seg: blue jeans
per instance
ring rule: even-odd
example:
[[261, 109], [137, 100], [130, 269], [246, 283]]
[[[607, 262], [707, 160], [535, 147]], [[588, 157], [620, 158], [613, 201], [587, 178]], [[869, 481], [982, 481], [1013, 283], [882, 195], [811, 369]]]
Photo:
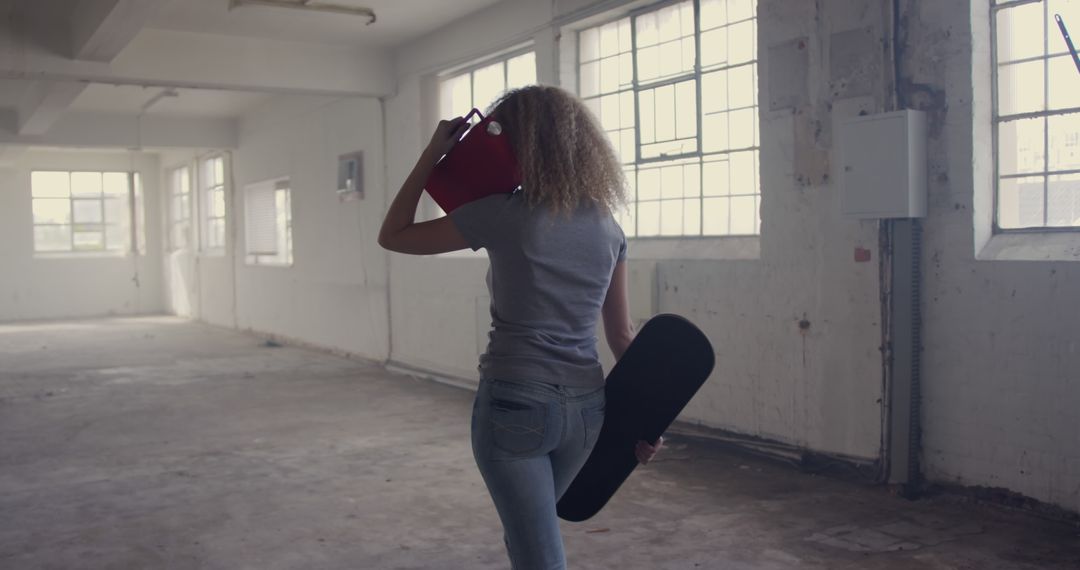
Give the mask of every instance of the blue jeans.
[[605, 399], [603, 388], [580, 388], [537, 382], [515, 382], [496, 380], [482, 380], [472, 411], [472, 444], [475, 459], [502, 522], [507, 549], [513, 570], [548, 570], [565, 569], [566, 564], [556, 510], [556, 504], [586, 460], [595, 444], [603, 422]]

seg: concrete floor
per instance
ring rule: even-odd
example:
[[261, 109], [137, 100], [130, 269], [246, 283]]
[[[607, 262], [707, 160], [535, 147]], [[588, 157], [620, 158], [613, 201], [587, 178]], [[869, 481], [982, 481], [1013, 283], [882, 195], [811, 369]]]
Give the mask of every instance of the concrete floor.
[[[0, 568], [407, 569], [472, 569], [507, 568], [497, 518], [472, 462], [467, 439], [470, 392], [389, 373], [377, 367], [294, 347], [268, 347], [253, 336], [165, 317], [0, 325]], [[988, 507], [938, 500], [912, 503], [877, 489], [800, 473], [785, 466], [730, 453], [711, 443], [675, 435], [662, 459], [636, 473], [604, 513], [586, 523], [564, 525], [568, 557], [574, 569], [745, 569], [1080, 568], [1078, 529]]]

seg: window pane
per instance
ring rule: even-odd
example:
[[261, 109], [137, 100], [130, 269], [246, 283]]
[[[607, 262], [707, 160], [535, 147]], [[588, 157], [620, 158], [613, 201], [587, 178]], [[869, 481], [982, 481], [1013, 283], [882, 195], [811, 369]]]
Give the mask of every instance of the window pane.
[[100, 197], [102, 190], [102, 176], [100, 172], [71, 172], [71, 192], [73, 197]]
[[600, 117], [602, 128], [606, 130], [616, 130], [621, 128], [621, 120], [622, 116], [620, 106], [620, 99], [618, 94], [614, 94], [603, 96], [600, 100]]
[[730, 233], [729, 198], [707, 198], [703, 200], [703, 233], [706, 235], [726, 235]]
[[1057, 170], [1080, 169], [1080, 114], [1069, 114], [1048, 117], [1049, 129], [1049, 170]]
[[35, 198], [32, 203], [33, 217], [34, 224], [71, 224], [71, 207], [70, 200], [66, 199], [45, 199]]
[[756, 109], [752, 108], [731, 112], [728, 117], [729, 119], [730, 147], [736, 149], [743, 148], [747, 148], [755, 146], [756, 135]]
[[1049, 60], [1049, 109], [1058, 109], [1080, 107], [1080, 75], [1070, 55], [1053, 58]]
[[755, 78], [755, 65], [747, 65], [734, 68], [729, 70], [728, 75], [729, 88], [728, 93], [730, 108], [734, 109], [746, 107], [755, 105], [757, 101], [756, 95], [757, 89]]
[[224, 174], [224, 161], [222, 157], [218, 157], [213, 160], [214, 184], [217, 185], [223, 184], [225, 179]]
[[702, 66], [705, 67], [727, 63], [728, 59], [727, 48], [727, 41], [728, 33], [726, 28], [721, 28], [705, 32], [701, 36], [701, 40], [702, 44], [701, 48]]
[[71, 227], [63, 224], [62, 226], [34, 226], [34, 241], [35, 251], [43, 252], [58, 251], [71, 251]]
[[601, 83], [600, 74], [600, 62], [584, 63], [580, 68], [580, 92], [582, 97], [589, 97], [600, 93], [600, 87]]
[[656, 45], [659, 41], [657, 25], [657, 12], [650, 12], [636, 17], [634, 23], [636, 28], [637, 40], [636, 46], [639, 50], [644, 47], [649, 46]]
[[1042, 2], [1012, 7], [999, 11], [997, 15], [997, 58], [999, 63], [1032, 57], [1042, 56], [1044, 52], [1044, 6]]
[[1053, 227], [1080, 227], [1080, 174], [1049, 176], [1047, 183], [1047, 225]]
[[225, 206], [225, 195], [223, 189], [219, 188], [210, 190], [209, 194], [208, 217], [223, 217], [226, 215]]
[[756, 17], [756, 1], [752, 0], [727, 0], [728, 8], [728, 20], [732, 22]]
[[535, 54], [530, 52], [511, 59], [507, 62], [507, 88], [510, 89], [531, 85], [536, 83], [536, 69]]
[[751, 196], [743, 196], [731, 198], [731, 235], [749, 235], [754, 233], [756, 227], [758, 214], [755, 207], [756, 203], [755, 197]]
[[655, 129], [657, 141], [666, 141], [676, 139], [675, 128], [675, 88], [671, 85], [667, 85], [654, 90], [655, 104]]
[[758, 190], [757, 151], [745, 151], [730, 154], [731, 195], [739, 195], [758, 194]]
[[601, 26], [599, 31], [600, 45], [600, 57], [606, 57], [616, 55], [620, 51], [619, 26], [619, 22], [612, 22]]
[[682, 200], [665, 200], [660, 202], [661, 220], [660, 234], [666, 236], [673, 236], [682, 235], [683, 231], [683, 205]]
[[621, 72], [620, 65], [620, 61], [618, 57], [613, 57], [600, 60], [600, 93], [610, 93], [618, 90], [620, 86], [620, 76]]
[[727, 20], [726, 9], [728, 0], [701, 0], [700, 5], [700, 24], [702, 30], [708, 30], [726, 24]]
[[750, 61], [756, 59], [756, 28], [754, 19], [733, 25], [728, 28], [728, 49], [729, 53], [728, 64], [733, 65]]
[[506, 88], [504, 73], [504, 66], [502, 62], [499, 62], [477, 70], [473, 73], [474, 91], [473, 104], [478, 108], [487, 108]]
[[[999, 66], [998, 73], [998, 115], [1006, 115], [1043, 110], [1045, 106], [1044, 95], [1044, 64], [1041, 60], [1030, 62]], [[1076, 75], [1076, 70], [1072, 69], [1070, 75]], [[1073, 65], [1070, 58], [1069, 64]]]
[[999, 179], [998, 222], [999, 226], [1006, 229], [1012, 229], [1030, 227], [1042, 227], [1044, 222], [1044, 179], [1039, 177]]
[[98, 199], [86, 200], [73, 199], [72, 203], [72, 207], [75, 224], [97, 224], [102, 223], [103, 217], [102, 200]]
[[703, 193], [707, 196], [724, 196], [730, 194], [730, 175], [729, 162], [726, 155], [716, 160], [708, 161], [704, 163], [703, 170]]
[[683, 182], [683, 169], [681, 165], [669, 165], [661, 168], [661, 198], [665, 199], [680, 198], [684, 195]]
[[696, 137], [697, 131], [697, 99], [695, 82], [689, 81], [675, 85], [676, 105], [676, 138]]
[[655, 236], [660, 235], [661, 221], [660, 203], [657, 201], [638, 202], [638, 212], [637, 216], [639, 236]]
[[1004, 122], [999, 125], [999, 174], [1010, 174], [1042, 171], [1044, 167], [1044, 126], [1045, 120], [1042, 116], [1037, 118]]
[[70, 176], [68, 172], [34, 171], [31, 175], [32, 196], [36, 198], [41, 197], [59, 197], [66, 198], [70, 196]]
[[104, 201], [105, 217], [105, 222], [111, 224], [130, 224], [130, 213], [127, 207], [127, 202], [126, 198], [109, 198]]
[[75, 250], [100, 250], [104, 249], [104, 233], [100, 231], [80, 232], [78, 231], [73, 234], [73, 244]]
[[590, 28], [582, 31], [579, 35], [579, 59], [582, 63], [592, 61], [599, 58], [600, 48], [599, 30], [596, 28]]
[[127, 225], [111, 224], [105, 226], [105, 249], [112, 251], [125, 251], [129, 249], [129, 245], [130, 233]]
[[654, 200], [660, 198], [661, 192], [661, 183], [660, 170], [654, 166], [643, 167], [639, 170], [637, 180], [637, 196], [638, 200]]
[[467, 73], [443, 80], [440, 85], [440, 117], [447, 118], [458, 116], [464, 116], [472, 107], [471, 75]]
[[650, 81], [660, 76], [660, 70], [659, 47], [654, 46], [640, 49], [637, 54], [637, 59], [638, 67], [637, 71], [639, 80], [644, 81]]
[[686, 235], [700, 235], [701, 231], [701, 200], [696, 198], [694, 199], [688, 199], [683, 201], [683, 230]]
[[106, 195], [111, 196], [121, 196], [126, 197], [128, 194], [128, 174], [119, 172], [107, 172], [103, 174], [103, 190]]
[[681, 25], [682, 21], [680, 15], [680, 5], [674, 5], [657, 11], [656, 15], [658, 35], [659, 42], [665, 42], [677, 39], [684, 35]]

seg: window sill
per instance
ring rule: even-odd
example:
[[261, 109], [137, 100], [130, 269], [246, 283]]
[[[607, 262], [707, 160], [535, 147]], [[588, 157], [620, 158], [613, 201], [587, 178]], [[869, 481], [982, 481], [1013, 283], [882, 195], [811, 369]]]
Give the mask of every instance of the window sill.
[[1002, 233], [993, 235], [975, 257], [979, 260], [1016, 261], [1080, 261], [1080, 231], [1053, 231], [1043, 232], [1028, 232]]
[[112, 259], [120, 259], [130, 257], [132, 253], [125, 251], [118, 252], [102, 251], [76, 252], [65, 251], [67, 252], [35, 252], [33, 256], [36, 259], [99, 259], [103, 258]]

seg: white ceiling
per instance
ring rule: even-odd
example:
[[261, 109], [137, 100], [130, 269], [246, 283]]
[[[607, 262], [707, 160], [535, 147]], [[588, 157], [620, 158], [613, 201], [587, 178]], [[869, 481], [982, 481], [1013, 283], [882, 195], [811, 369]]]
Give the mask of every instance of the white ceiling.
[[[178, 96], [161, 98], [146, 111], [146, 115], [218, 118], [235, 117], [259, 105], [271, 96], [261, 93], [199, 89], [177, 89]], [[78, 97], [70, 107], [74, 111], [84, 111], [123, 114], [137, 114], [146, 103], [163, 91], [160, 87], [147, 88], [136, 86], [119, 86], [100, 84], [90, 84]]]
[[373, 8], [378, 20], [368, 27], [366, 17], [259, 6], [241, 6], [229, 11], [229, 0], [168, 0], [148, 26], [154, 28], [310, 42], [334, 43], [378, 47], [395, 47], [428, 33], [450, 22], [494, 4], [500, 0], [337, 0], [341, 3]]

